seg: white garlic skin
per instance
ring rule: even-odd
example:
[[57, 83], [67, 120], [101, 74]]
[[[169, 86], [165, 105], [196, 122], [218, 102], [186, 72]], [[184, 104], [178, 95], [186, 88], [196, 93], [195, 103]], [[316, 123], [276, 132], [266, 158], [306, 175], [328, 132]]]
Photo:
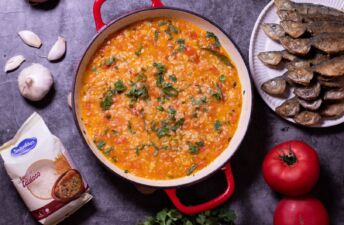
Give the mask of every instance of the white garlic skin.
[[5, 72], [9, 72], [14, 70], [18, 68], [25, 60], [25, 57], [21, 55], [17, 55], [17, 56], [12, 57], [8, 60], [7, 61], [5, 65], [4, 70]]
[[66, 49], [66, 42], [64, 38], [59, 36], [58, 39], [52, 47], [50, 51], [49, 52], [48, 57], [47, 57], [49, 61], [54, 61], [58, 60], [64, 56]]
[[27, 30], [23, 30], [19, 32], [18, 33], [18, 34], [25, 44], [26, 44], [32, 47], [39, 48], [41, 47], [42, 43], [42, 42], [38, 35], [31, 31]]
[[49, 70], [45, 67], [39, 64], [34, 63], [21, 71], [18, 77], [18, 85], [20, 92], [22, 96], [32, 101], [39, 101], [43, 99], [49, 91], [53, 84], [53, 78]]

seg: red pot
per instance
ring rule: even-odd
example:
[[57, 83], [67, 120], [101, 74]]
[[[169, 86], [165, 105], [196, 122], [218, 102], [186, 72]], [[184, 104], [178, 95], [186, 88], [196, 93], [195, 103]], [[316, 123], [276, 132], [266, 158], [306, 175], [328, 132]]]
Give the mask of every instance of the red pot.
[[[181, 9], [169, 7], [164, 7], [160, 0], [152, 0], [152, 8], [135, 11], [114, 20], [107, 24], [104, 23], [101, 16], [101, 7], [105, 0], [95, 0], [93, 9], [96, 28], [98, 32], [88, 46], [79, 64], [75, 77], [73, 95], [73, 110], [76, 123], [82, 135], [92, 151], [95, 155], [105, 166], [116, 174], [134, 183], [152, 188], [164, 190], [178, 210], [186, 214], [193, 214], [202, 212], [218, 206], [230, 198], [234, 191], [234, 180], [230, 165], [228, 162], [231, 157], [238, 148], [246, 133], [251, 115], [252, 101], [252, 97], [251, 84], [247, 68], [238, 50], [222, 29], [209, 20], [193, 12]], [[149, 18], [155, 17], [168, 17], [186, 20], [191, 22], [204, 29], [215, 33], [220, 40], [224, 48], [230, 53], [232, 61], [235, 63], [239, 74], [243, 95], [242, 110], [237, 130], [227, 148], [209, 165], [191, 176], [184, 177], [172, 180], [151, 180], [135, 176], [134, 174], [125, 173], [110, 162], [98, 151], [92, 140], [88, 135], [80, 116], [78, 97], [82, 77], [89, 61], [103, 42], [108, 36], [129, 25], [135, 22]], [[176, 194], [176, 188], [180, 188], [203, 180], [220, 169], [224, 172], [227, 180], [227, 187], [224, 193], [217, 197], [205, 203], [194, 206], [186, 206], [179, 200]]]

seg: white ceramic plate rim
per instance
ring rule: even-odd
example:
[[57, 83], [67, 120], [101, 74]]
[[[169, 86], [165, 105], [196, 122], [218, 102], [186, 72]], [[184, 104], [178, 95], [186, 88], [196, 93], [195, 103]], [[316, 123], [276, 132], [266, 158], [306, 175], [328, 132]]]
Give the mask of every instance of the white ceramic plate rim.
[[[117, 174], [135, 183], [159, 188], [174, 187], [190, 184], [205, 178], [222, 167], [230, 158], [238, 148], [246, 133], [250, 120], [252, 104], [252, 90], [248, 71], [244, 61], [238, 50], [224, 32], [209, 21], [191, 12], [170, 8], [161, 8], [159, 9], [148, 9], [134, 13], [113, 22], [106, 28], [93, 40], [85, 54], [81, 60], [78, 68], [73, 95], [73, 100], [75, 115], [85, 140], [88, 144], [92, 151], [101, 162], [108, 168]], [[192, 175], [170, 180], [152, 180], [139, 177], [129, 173], [126, 173], [113, 164], [101, 153], [97, 149], [92, 140], [88, 135], [80, 117], [78, 99], [78, 93], [80, 86], [81, 75], [85, 69], [88, 62], [98, 47], [109, 35], [126, 26], [136, 21], [156, 17], [168, 17], [187, 20], [199, 26], [203, 29], [214, 32], [218, 37], [223, 45], [230, 55], [237, 68], [241, 83], [243, 94], [241, 114], [237, 130], [232, 139], [229, 145], [211, 164]]]
[[[270, 11], [274, 10], [274, 4], [271, 0], [264, 8], [260, 14], [256, 22], [250, 39], [249, 54], [249, 65], [252, 78], [254, 82], [256, 88], [258, 92], [264, 101], [274, 113], [277, 106], [275, 101], [271, 101], [270, 99], [280, 99], [270, 96], [261, 90], [260, 84], [256, 75], [255, 67], [254, 63], [255, 61], [254, 56], [255, 58], [257, 53], [255, 48], [258, 41], [257, 39], [258, 33], [260, 30], [260, 25], [264, 19]], [[324, 122], [317, 126], [312, 126], [315, 128], [322, 128], [334, 126], [338, 125], [344, 122], [344, 116], [340, 117], [342, 118], [324, 120]], [[332, 0], [321, 0], [321, 4], [329, 5], [334, 4]], [[317, 3], [317, 1], [305, 0], [297, 0], [294, 2], [304, 2], [313, 3], [311, 2]], [[281, 117], [286, 120], [295, 124], [294, 119]], [[279, 49], [269, 49], [269, 51], [278, 50], [282, 49], [282, 47]], [[267, 76], [267, 80], [272, 78], [274, 76]], [[265, 36], [265, 39], [270, 41], [268, 37]], [[267, 66], [266, 68], [267, 74], [269, 70]], [[268, 21], [271, 22], [279, 22], [277, 21]], [[280, 72], [279, 76], [284, 72]]]

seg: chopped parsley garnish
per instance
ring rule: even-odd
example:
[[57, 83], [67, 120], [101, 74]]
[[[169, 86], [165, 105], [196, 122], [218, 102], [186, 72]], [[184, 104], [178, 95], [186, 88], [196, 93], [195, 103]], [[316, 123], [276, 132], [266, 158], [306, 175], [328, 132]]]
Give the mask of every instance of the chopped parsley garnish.
[[165, 21], [160, 21], [158, 24], [159, 27], [166, 25], [168, 23]]
[[163, 64], [159, 63], [153, 63], [153, 65], [156, 69], [157, 70], [156, 75], [156, 86], [160, 88], [165, 95], [169, 97], [174, 97], [178, 96], [178, 91], [177, 89], [173, 87], [172, 83], [166, 82], [164, 76], [166, 72], [166, 68]]
[[110, 109], [111, 106], [113, 102], [112, 99], [112, 93], [107, 93], [105, 97], [104, 97], [100, 103], [100, 107], [104, 110], [106, 110]]
[[99, 141], [96, 143], [96, 147], [100, 150], [103, 150], [106, 144], [106, 142], [104, 141]]
[[134, 134], [134, 133], [131, 121], [128, 121], [127, 127], [129, 132], [132, 134]]
[[109, 110], [113, 102], [112, 99], [113, 95], [123, 93], [127, 88], [121, 80], [119, 80], [115, 82], [114, 85], [113, 89], [108, 90], [104, 97], [103, 98], [100, 103], [100, 107], [104, 110]]
[[114, 147], [111, 147], [107, 148], [104, 152], [105, 155], [108, 155], [112, 152], [113, 148]]
[[165, 125], [160, 126], [162, 127], [157, 128], [156, 132], [158, 137], [161, 138], [165, 136], [170, 136], [170, 131], [169, 126]]
[[143, 45], [140, 45], [139, 49], [135, 52], [135, 55], [139, 57], [141, 55], [144, 48]]
[[176, 43], [179, 44], [178, 49], [177, 47], [177, 51], [182, 52], [185, 50], [185, 40], [181, 38], [180, 38], [176, 40]]
[[140, 145], [135, 148], [135, 152], [137, 156], [139, 155], [140, 151], [144, 149], [147, 145], [146, 144], [142, 144]]
[[168, 96], [170, 97], [174, 97], [178, 96], [178, 92], [179, 93], [177, 89], [176, 89], [169, 83], [164, 87], [162, 89], [163, 93]]
[[218, 120], [216, 120], [214, 124], [214, 128], [216, 131], [220, 131], [222, 127], [222, 123]]
[[114, 63], [116, 62], [116, 60], [115, 56], [111, 56], [111, 57], [105, 60], [105, 65], [110, 66]]
[[164, 108], [163, 107], [159, 105], [159, 106], [156, 107], [156, 109], [160, 111], [164, 111]]
[[173, 74], [169, 76], [169, 78], [171, 81], [175, 83], [176, 81], [177, 83], [177, 77]]
[[189, 152], [192, 154], [198, 154], [200, 149], [200, 148], [204, 147], [204, 142], [202, 141], [198, 141], [200, 142], [191, 143], [187, 144], [189, 145]]
[[127, 88], [121, 80], [119, 80], [115, 82], [113, 90], [112, 89], [113, 94], [119, 94], [125, 91]]
[[197, 164], [193, 164], [187, 171], [187, 176], [189, 176], [197, 169], [198, 165]]
[[131, 90], [125, 95], [130, 98], [132, 102], [137, 101], [139, 99], [144, 99], [142, 100], [148, 99], [149, 95], [148, 94], [148, 90], [146, 86], [145, 85], [141, 85], [141, 87], [138, 87], [138, 86], [135, 82], [132, 86]]
[[218, 83], [216, 85], [216, 90], [215, 92], [214, 90], [212, 95], [216, 100], [220, 101], [224, 98], [223, 97], [222, 91]]
[[222, 82], [224, 82], [226, 79], [225, 75], [221, 74], [223, 75], [220, 75], [219, 80]]
[[158, 41], [160, 32], [161, 31], [157, 30], [154, 32], [154, 40], [157, 41]]
[[179, 32], [177, 28], [170, 22], [172, 21], [169, 21], [168, 25], [168, 29], [172, 32], [176, 34], [180, 33]]
[[202, 97], [198, 100], [193, 97], [191, 97], [191, 101], [193, 105], [197, 105], [206, 104], [207, 102], [207, 97], [205, 96], [200, 96]]
[[178, 120], [177, 120], [175, 124], [172, 126], [171, 125], [171, 130], [175, 132], [181, 127], [182, 127], [185, 121], [185, 120], [186, 119], [182, 118]]
[[172, 107], [170, 105], [169, 109], [168, 113], [169, 111], [169, 114], [175, 115], [176, 114], [176, 110]]
[[163, 31], [169, 36], [169, 39], [167, 40], [172, 40], [173, 38], [173, 37], [172, 33], [168, 30]]
[[214, 47], [218, 48], [221, 47], [221, 44], [217, 36], [212, 32], [207, 31], [206, 34], [206, 38], [210, 38], [214, 40]]
[[157, 156], [159, 152], [160, 149], [159, 148], [154, 142], [151, 142], [151, 146], [154, 148], [154, 152], [153, 156]]
[[220, 53], [216, 51], [209, 48], [202, 48], [200, 49], [208, 52], [216, 57], [223, 63], [227, 66], [232, 67], [233, 67], [232, 63], [231, 62], [227, 56]]

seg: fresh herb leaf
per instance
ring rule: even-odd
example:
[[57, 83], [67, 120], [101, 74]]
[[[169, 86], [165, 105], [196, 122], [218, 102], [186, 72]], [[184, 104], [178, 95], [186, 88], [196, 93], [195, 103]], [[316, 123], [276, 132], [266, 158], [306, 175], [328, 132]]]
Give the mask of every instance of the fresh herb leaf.
[[169, 37], [168, 40], [172, 40], [173, 38], [173, 36], [170, 30], [166, 30], [164, 31], [168, 36]]
[[187, 171], [187, 176], [189, 176], [197, 169], [198, 165], [197, 164], [193, 164]]
[[159, 152], [160, 149], [159, 148], [152, 140], [151, 145], [154, 149], [154, 151], [153, 156], [157, 156]]
[[225, 75], [221, 74], [223, 75], [220, 75], [219, 80], [222, 82], [224, 82], [226, 79]]
[[175, 132], [181, 127], [182, 127], [185, 121], [185, 120], [186, 119], [182, 118], [178, 120], [177, 120], [175, 124], [171, 127], [171, 130]]
[[159, 27], [166, 25], [168, 23], [165, 21], [160, 21], [158, 24]]
[[102, 141], [98, 141], [96, 144], [96, 146], [99, 150], [103, 150], [106, 144], [106, 142], [101, 140]]
[[200, 148], [204, 147], [204, 142], [202, 141], [198, 141], [200, 142], [191, 143], [187, 144], [189, 145], [189, 152], [192, 154], [198, 154], [200, 149]]
[[111, 56], [111, 57], [105, 60], [105, 65], [110, 66], [114, 63], [116, 62], [116, 57], [115, 56]]
[[175, 83], [176, 81], [177, 83], [177, 77], [173, 74], [169, 76], [169, 78], [171, 81]]
[[146, 86], [145, 85], [141, 85], [141, 87], [137, 87], [139, 86], [135, 83], [132, 87], [130, 91], [125, 95], [130, 98], [133, 102], [138, 100], [139, 99], [144, 99], [142, 100], [148, 99], [149, 95], [148, 94], [148, 90]]
[[121, 80], [119, 80], [115, 82], [114, 85], [114, 89], [111, 91], [115, 94], [119, 94], [125, 91], [127, 88]]
[[176, 34], [180, 33], [179, 32], [177, 28], [169, 21], [168, 25], [168, 29], [172, 32]]
[[156, 132], [158, 137], [161, 138], [165, 136], [170, 136], [170, 130], [168, 126], [166, 125], [164, 125], [162, 126], [158, 128], [157, 128]]
[[182, 52], [185, 50], [185, 40], [181, 38], [180, 38], [176, 40], [176, 43], [179, 44], [178, 49], [177, 47], [177, 51]]
[[206, 38], [212, 38], [214, 41], [214, 47], [218, 48], [221, 47], [221, 44], [217, 36], [212, 32], [207, 31], [206, 34]]
[[161, 63], [153, 63], [153, 65], [156, 69], [157, 70], [156, 75], [156, 85], [159, 87], [161, 87], [164, 81], [164, 75], [166, 71], [166, 67]]
[[216, 131], [220, 131], [222, 127], [222, 123], [218, 120], [216, 120], [214, 124], [214, 128]]
[[220, 101], [224, 98], [223, 97], [222, 91], [218, 83], [216, 85], [216, 90], [215, 92], [214, 90], [212, 95], [216, 100]]
[[141, 71], [137, 76], [135, 79], [135, 82], [143, 82], [147, 81], [147, 77], [143, 71]]
[[216, 51], [209, 48], [202, 48], [200, 49], [206, 51], [215, 56], [223, 63], [227, 66], [232, 67], [234, 66], [232, 64], [228, 57]]
[[134, 133], [131, 121], [128, 121], [127, 127], [129, 132], [132, 134]]
[[168, 110], [169, 114], [175, 115], [176, 114], [176, 110], [171, 106], [169, 108], [169, 112]]
[[160, 111], [164, 111], [164, 108], [163, 107], [159, 105], [159, 106], [156, 107], [156, 109]]
[[139, 49], [135, 52], [135, 55], [139, 57], [141, 55], [144, 48], [143, 45], [140, 45]]
[[137, 156], [139, 155], [140, 151], [144, 149], [147, 145], [146, 144], [142, 144], [140, 145], [135, 148], [135, 152]]
[[154, 40], [157, 41], [158, 41], [160, 32], [161, 31], [157, 30], [154, 32]]
[[113, 147], [108, 147], [110, 148], [107, 148], [104, 152], [105, 155], [109, 155], [113, 150]]
[[218, 208], [211, 211], [207, 211], [199, 214], [193, 215], [184, 215], [175, 209], [167, 209], [165, 208], [159, 212], [153, 217], [147, 217], [143, 223], [137, 225], [235, 225], [236, 216], [233, 210], [224, 208]]
[[177, 89], [172, 86], [165, 86], [167, 87], [163, 87], [162, 90], [164, 94], [170, 97], [174, 97], [178, 96], [179, 93]]
[[104, 97], [100, 103], [100, 107], [104, 110], [106, 110], [110, 109], [111, 106], [113, 102], [112, 99], [112, 95], [111, 93], [107, 93], [105, 97]]

